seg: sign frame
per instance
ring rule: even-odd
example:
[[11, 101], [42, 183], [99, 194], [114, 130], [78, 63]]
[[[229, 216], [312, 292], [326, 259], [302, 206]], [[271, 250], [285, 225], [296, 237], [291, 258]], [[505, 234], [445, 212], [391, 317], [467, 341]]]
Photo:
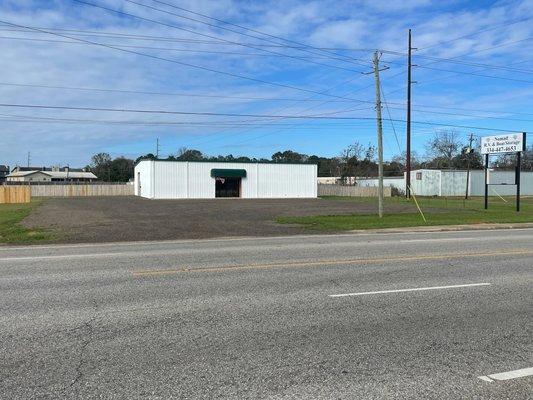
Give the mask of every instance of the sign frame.
[[[527, 137], [526, 132], [516, 133], [511, 134], [481, 137], [480, 142], [480, 153], [485, 156], [484, 176], [485, 182], [484, 205], [486, 211], [488, 208], [488, 193], [489, 185], [503, 185], [501, 184], [490, 184], [488, 180], [489, 166], [489, 159], [490, 155], [510, 154], [515, 153], [516, 155], [515, 177], [516, 195], [516, 211], [520, 213], [520, 186], [521, 164], [521, 153], [526, 150], [526, 139]], [[505, 138], [511, 136], [521, 135], [520, 141], [515, 137], [511, 137], [510, 141], [517, 141], [516, 145], [509, 142], [507, 144]], [[495, 143], [495, 146], [484, 146], [484, 143], [493, 140], [491, 144]], [[487, 148], [487, 152], [483, 150]], [[511, 151], [504, 151], [509, 149]]]
[[489, 154], [505, 154], [523, 152], [526, 148], [526, 132], [516, 133], [509, 133], [511, 134], [498, 135], [481, 137], [480, 142], [480, 152], [482, 155]]

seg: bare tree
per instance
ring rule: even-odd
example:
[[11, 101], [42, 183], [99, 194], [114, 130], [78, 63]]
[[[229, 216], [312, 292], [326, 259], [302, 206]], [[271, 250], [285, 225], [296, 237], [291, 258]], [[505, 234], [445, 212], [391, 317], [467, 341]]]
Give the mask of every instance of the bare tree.
[[453, 130], [440, 130], [435, 132], [435, 134], [433, 138], [428, 141], [427, 148], [428, 152], [437, 160], [438, 164], [447, 164], [446, 167], [451, 167], [453, 157], [457, 155], [462, 147], [457, 131]]
[[349, 159], [353, 158], [360, 159], [361, 159], [364, 152], [365, 151], [364, 146], [357, 142], [353, 144], [348, 146], [344, 149], [341, 151], [340, 156], [341, 160], [345, 163], [347, 163]]

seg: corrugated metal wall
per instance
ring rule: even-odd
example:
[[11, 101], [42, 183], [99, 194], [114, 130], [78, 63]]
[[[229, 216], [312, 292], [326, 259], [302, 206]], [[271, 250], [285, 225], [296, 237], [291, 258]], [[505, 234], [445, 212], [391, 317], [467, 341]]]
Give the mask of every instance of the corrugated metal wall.
[[[430, 170], [418, 170], [412, 172], [411, 179], [412, 185], [415, 195], [426, 196], [464, 196], [466, 189], [466, 171]], [[489, 182], [493, 184], [500, 183], [507, 183], [507, 185], [489, 185], [489, 195], [492, 196], [498, 195], [507, 196], [516, 194], [516, 187], [514, 184], [515, 175], [514, 171], [489, 171]], [[474, 196], [484, 196], [484, 171], [475, 170], [470, 172], [469, 195]], [[521, 172], [521, 193], [524, 195], [533, 195], [533, 172]], [[422, 174], [422, 179], [417, 181], [416, 177], [417, 172]]]
[[[384, 177], [383, 183], [386, 188], [388, 186], [396, 188], [403, 191], [405, 190], [405, 181], [403, 177]], [[379, 179], [375, 178], [357, 178], [356, 182], [358, 186], [363, 187], [375, 187], [379, 186]]]
[[246, 177], [241, 180], [241, 197], [246, 198], [308, 198], [317, 196], [317, 166], [310, 164], [271, 164], [249, 163], [185, 162], [151, 161], [140, 161], [135, 168], [135, 194], [138, 195], [138, 177], [141, 181], [141, 196], [145, 197], [162, 199], [181, 198], [215, 198], [215, 180], [210, 175], [212, 169], [246, 169]]
[[134, 173], [134, 194], [139, 195], [143, 197], [152, 198], [152, 161], [142, 161], [135, 166]]

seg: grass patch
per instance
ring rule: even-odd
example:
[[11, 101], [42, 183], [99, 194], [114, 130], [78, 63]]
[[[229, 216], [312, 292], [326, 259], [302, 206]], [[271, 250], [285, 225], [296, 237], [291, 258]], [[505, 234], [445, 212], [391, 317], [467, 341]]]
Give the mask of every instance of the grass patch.
[[[490, 198], [489, 203], [489, 210], [484, 210], [483, 198], [474, 198], [467, 200], [455, 198], [417, 198], [420, 206], [424, 212], [427, 222], [423, 221], [413, 201], [398, 197], [385, 199], [385, 215], [381, 219], [376, 215], [353, 214], [349, 215], [326, 215], [295, 217], [277, 217], [276, 222], [287, 224], [297, 224], [311, 229], [328, 231], [338, 231], [364, 229], [448, 225], [494, 223], [518, 223], [533, 222], [533, 197], [522, 198], [520, 214], [515, 211], [515, 198]], [[332, 200], [345, 201], [357, 203], [377, 203], [377, 199], [370, 198], [327, 197]], [[387, 205], [404, 205], [405, 212], [386, 213]]]
[[30, 214], [32, 210], [41, 204], [43, 200], [35, 200], [30, 203], [14, 204], [0, 204], [0, 243], [32, 243], [45, 240], [49, 240], [54, 236], [50, 233], [40, 229], [30, 229], [23, 227], [20, 223], [24, 218]]

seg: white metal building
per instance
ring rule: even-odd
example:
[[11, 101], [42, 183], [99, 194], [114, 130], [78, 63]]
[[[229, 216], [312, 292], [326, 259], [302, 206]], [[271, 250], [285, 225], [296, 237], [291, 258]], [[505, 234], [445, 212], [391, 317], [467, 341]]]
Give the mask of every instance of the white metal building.
[[[467, 170], [442, 170], [420, 169], [411, 171], [411, 183], [413, 194], [421, 196], [464, 196], [466, 191]], [[488, 177], [490, 185], [489, 190], [489, 196], [511, 196], [516, 194], [515, 177], [515, 171], [505, 171], [489, 170]], [[471, 170], [468, 188], [468, 192], [469, 196], [484, 196], [484, 170]], [[533, 172], [527, 172], [521, 171], [521, 195], [533, 195]], [[391, 186], [403, 191], [405, 190], [405, 172], [403, 177], [388, 177], [384, 178], [384, 186]], [[364, 187], [378, 187], [378, 178], [356, 178], [356, 185]]]
[[90, 182], [97, 179], [97, 176], [90, 172], [68, 171], [56, 171], [34, 170], [28, 171], [16, 171], [9, 174], [6, 179], [9, 182], [82, 182]]
[[[467, 172], [463, 170], [435, 170], [423, 169], [411, 171], [411, 185], [415, 195], [426, 196], [464, 196], [466, 191]], [[515, 177], [515, 171], [501, 171], [489, 170], [488, 176], [490, 196], [507, 196], [516, 194]], [[484, 170], [472, 170], [470, 176], [468, 190], [470, 196], [484, 196]], [[521, 172], [521, 193], [524, 195], [533, 195], [533, 172]]]
[[264, 198], [317, 198], [317, 165], [312, 164], [244, 163], [222, 162], [195, 162], [152, 160], [140, 160], [135, 167], [135, 194], [139, 196], [154, 199], [212, 198], [221, 197]]

